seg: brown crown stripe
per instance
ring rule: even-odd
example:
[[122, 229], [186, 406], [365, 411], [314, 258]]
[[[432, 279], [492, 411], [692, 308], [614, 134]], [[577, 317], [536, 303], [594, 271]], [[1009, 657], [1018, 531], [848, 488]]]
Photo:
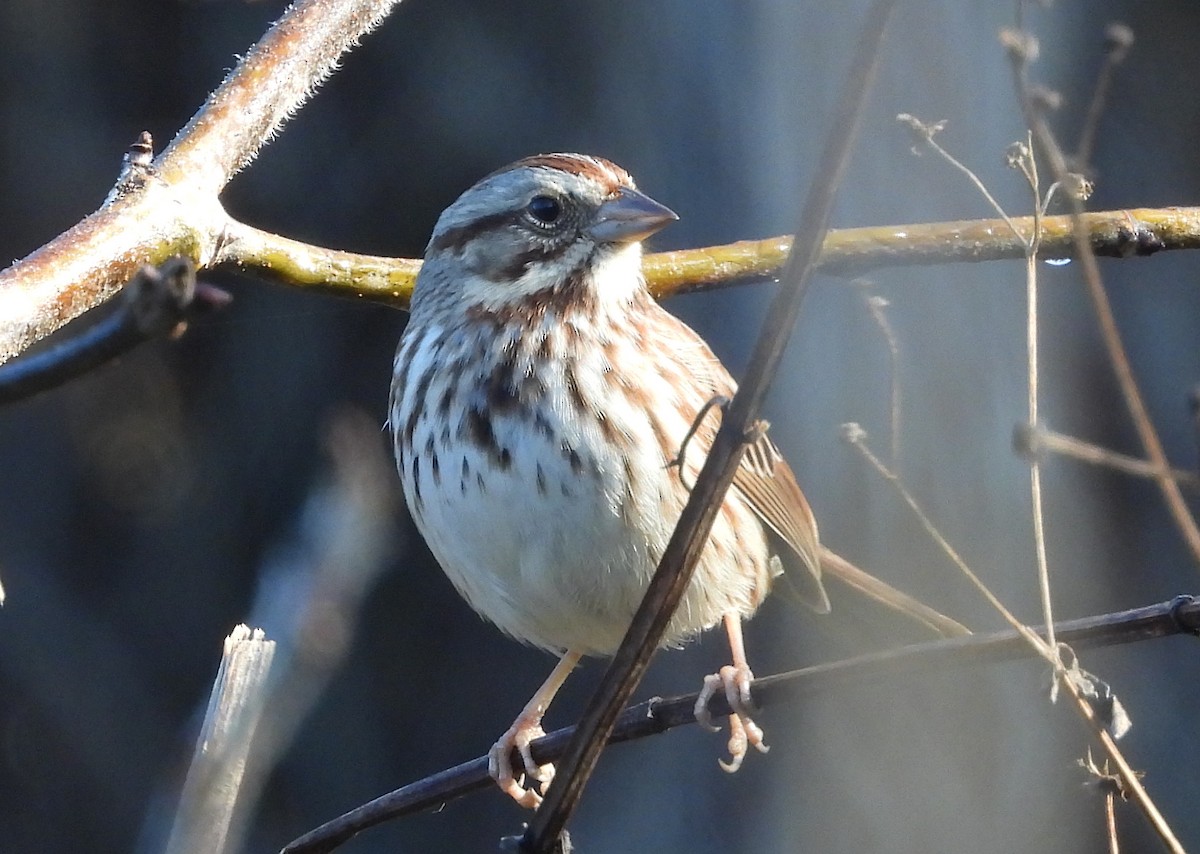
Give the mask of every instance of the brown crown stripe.
[[552, 153], [531, 156], [515, 162], [494, 172], [490, 177], [520, 168], [547, 168], [566, 172], [596, 181], [601, 184], [607, 194], [614, 194], [622, 187], [635, 188], [635, 183], [627, 171], [608, 160], [594, 156], [566, 153]]

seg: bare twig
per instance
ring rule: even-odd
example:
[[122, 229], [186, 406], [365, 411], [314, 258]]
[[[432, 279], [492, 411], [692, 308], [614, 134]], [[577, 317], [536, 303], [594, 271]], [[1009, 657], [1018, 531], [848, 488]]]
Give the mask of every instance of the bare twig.
[[1125, 24], [1113, 22], [1105, 30], [1105, 54], [1104, 61], [1097, 76], [1096, 83], [1080, 135], [1079, 141], [1070, 164], [1073, 170], [1087, 174], [1092, 171], [1090, 163], [1100, 119], [1105, 108], [1115, 69], [1123, 62], [1132, 46], [1134, 39], [1133, 31]]
[[[1036, 425], [1039, 419], [1039, 382], [1038, 255], [1041, 245], [1042, 222], [1052, 189], [1042, 198], [1036, 158], [1030, 133], [1025, 144], [1020, 144], [1021, 154], [1016, 157], [1017, 164], [1027, 179], [1032, 196], [1035, 226], [1025, 261], [1026, 301], [1027, 405], [1028, 423]], [[1048, 630], [1047, 645], [1054, 654], [1058, 655], [1058, 647], [1054, 632], [1053, 610], [1046, 543], [1040, 458], [1029, 457], [1030, 474], [1031, 516], [1038, 587], [1041, 600], [1043, 621]]]
[[874, 453], [868, 445], [865, 431], [858, 424], [850, 423], [842, 427], [843, 439], [857, 450], [897, 492], [901, 499], [910, 509], [928, 535], [951, 561], [1013, 629], [1026, 639], [1032, 648], [1057, 670], [1063, 668], [1055, 649], [1053, 649], [1010, 611], [970, 567], [958, 552], [942, 534], [902, 481]]
[[262, 632], [240, 624], [226, 640], [224, 652], [192, 763], [189, 770], [167, 849], [167, 854], [220, 854], [225, 851], [228, 832], [234, 820], [241, 780], [254, 734], [266, 701], [266, 685], [275, 643], [265, 640]]
[[891, 450], [890, 462], [894, 469], [899, 470], [900, 466], [901, 419], [902, 413], [900, 374], [900, 351], [898, 338], [885, 310], [889, 305], [888, 299], [869, 292], [870, 283], [864, 279], [859, 279], [855, 282], [862, 287], [864, 301], [870, 315], [882, 334], [888, 348], [888, 367], [890, 394], [889, 417], [889, 438]]
[[[1023, 455], [1037, 455], [1048, 452], [1064, 456], [1094, 465], [1112, 469], [1138, 478], [1155, 479], [1159, 477], [1160, 472], [1152, 463], [1113, 451], [1086, 441], [1057, 432], [1043, 426], [1032, 426], [1028, 424], [1018, 424], [1014, 429], [1013, 444], [1016, 451]], [[1193, 471], [1173, 468], [1168, 473], [1181, 487], [1200, 492], [1200, 475]]]
[[[1083, 211], [1082, 200], [1078, 194], [1068, 192], [1067, 197], [1073, 225], [1073, 234], [1082, 271], [1106, 348], [1125, 401], [1147, 454], [1157, 470], [1157, 481], [1172, 515], [1196, 561], [1200, 561], [1200, 530], [1185, 503], [1178, 485], [1169, 476], [1169, 464], [1138, 387], [1116, 325], [1115, 318], [1082, 222]], [[1021, 109], [1035, 141], [1047, 158], [1056, 181], [1063, 184], [1071, 180], [1066, 159], [1048, 125], [1028, 76], [1028, 65], [1036, 51], [1036, 41], [1029, 33], [1006, 31], [1001, 35], [1012, 67]], [[1062, 673], [1059, 666], [1056, 670], [1058, 681], [1073, 698], [1082, 715], [1092, 727], [1095, 735], [1116, 767], [1127, 789], [1166, 849], [1181, 854], [1183, 847], [1108, 732], [1096, 718], [1094, 710], [1080, 694], [1078, 685]]]
[[149, 144], [140, 139], [131, 152], [116, 186], [98, 211], [0, 274], [0, 362], [4, 362], [74, 318], [110, 298], [145, 262], [155, 265], [178, 253], [187, 256], [203, 269], [218, 252], [228, 219], [216, 196], [232, 174], [245, 165], [333, 69], [340, 55], [381, 20], [398, 0], [297, 0], [238, 64], [162, 155], [150, 162]]
[[865, 20], [833, 126], [815, 170], [816, 177], [801, 212], [796, 240], [784, 271], [782, 287], [773, 302], [743, 382], [726, 411], [707, 458], [646, 593], [619, 648], [579, 723], [579, 730], [558, 765], [556, 778], [523, 837], [522, 848], [531, 854], [542, 854], [550, 849], [569, 820], [621, 710], [640, 681], [674, 611], [686, 589], [727, 490], [752, 434], [758, 429], [757, 414], [782, 356], [822, 245], [837, 186], [845, 170], [866, 99], [879, 62], [880, 45], [896, 0], [875, 0]]
[[[1069, 193], [1070, 217], [1076, 252], [1105, 346], [1123, 397], [1146, 453], [1156, 470], [1156, 478], [1170, 512], [1195, 560], [1200, 564], [1200, 530], [1190, 512], [1175, 481], [1169, 476], [1170, 466], [1155, 428], [1150, 418], [1118, 330], [1112, 307], [1104, 287], [1095, 255], [1091, 250], [1081, 199]], [[1043, 116], [1030, 95], [1024, 54], [1019, 47], [1032, 37], [1013, 34], [1009, 49], [1023, 111], [1037, 143], [1046, 154], [1056, 180], [1066, 180], [1068, 173], [1066, 160]]]
[[214, 286], [196, 281], [194, 268], [190, 260], [178, 256], [157, 267], [143, 266], [123, 290], [124, 300], [115, 312], [80, 335], [52, 349], [0, 366], [0, 404], [22, 399], [62, 384], [103, 364], [145, 342], [164, 335], [181, 333], [190, 319], [228, 304], [231, 298], [228, 293]]
[[[845, 686], [958, 667], [1025, 659], [1033, 653], [1025, 638], [1013, 630], [927, 642], [823, 664], [755, 680], [755, 703], [762, 707], [790, 702]], [[382, 822], [438, 806], [469, 793], [494, 787], [487, 773], [487, 758], [480, 757], [393, 791], [319, 827], [285, 846], [283, 854], [326, 854], [359, 833]], [[1077, 649], [1117, 645], [1183, 634], [1200, 635], [1200, 603], [1188, 595], [1152, 606], [1058, 623], [1056, 637]], [[653, 699], [624, 710], [612, 735], [611, 743], [640, 739], [695, 722], [692, 712], [697, 694], [667, 699]], [[574, 732], [574, 727], [554, 731], [531, 745], [535, 761], [541, 764], [557, 761]], [[711, 702], [714, 715], [730, 712], [722, 695]], [[1036, 626], [1033, 631], [1044, 634], [1044, 629]]]

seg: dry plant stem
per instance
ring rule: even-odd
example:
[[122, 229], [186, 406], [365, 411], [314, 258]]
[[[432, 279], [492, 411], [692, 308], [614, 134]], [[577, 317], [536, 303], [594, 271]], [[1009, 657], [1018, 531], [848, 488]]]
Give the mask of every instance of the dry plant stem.
[[[1074, 255], [1078, 259], [1106, 349], [1124, 399], [1145, 451], [1156, 471], [1156, 478], [1170, 512], [1196, 562], [1200, 565], [1200, 531], [1175, 481], [1170, 477], [1170, 466], [1158, 435], [1150, 418], [1118, 330], [1110, 302], [1105, 291], [1095, 253], [1092, 249], [1082, 202], [1072, 194], [1066, 194], [1070, 207], [1071, 234], [1075, 245]], [[1055, 181], [1062, 182], [1067, 180], [1068, 171], [1065, 157], [1030, 94], [1025, 63], [1014, 55], [1013, 65], [1017, 88], [1024, 116], [1036, 142], [1048, 159]]]
[[1104, 724], [1098, 720], [1092, 706], [1080, 693], [1079, 687], [1072, 679], [1059, 679], [1060, 684], [1075, 702], [1081, 716], [1091, 728], [1093, 736], [1098, 740], [1114, 764], [1128, 796], [1138, 804], [1166, 850], [1176, 854], [1187, 854], [1184, 848], [1142, 784], [1139, 774], [1130, 766]]
[[[845, 686], [879, 684], [882, 678], [898, 678], [924, 672], [942, 672], [948, 667], [966, 667], [1029, 658], [1032, 650], [1024, 637], [1014, 630], [927, 642], [823, 664], [755, 680], [755, 704], [761, 707], [796, 701]], [[284, 854], [322, 854], [333, 850], [359, 833], [382, 822], [439, 806], [454, 798], [495, 787], [487, 773], [487, 758], [483, 756], [403, 787], [359, 807], [311, 831], [283, 848]], [[1200, 632], [1200, 602], [1183, 595], [1175, 599], [1142, 608], [1062, 622], [1055, 629], [1060, 640], [1079, 650]], [[624, 710], [611, 738], [613, 744], [655, 735], [677, 727], [695, 723], [692, 711], [697, 694], [667, 699], [653, 699]], [[568, 727], [549, 734], [531, 744], [535, 762], [555, 762], [575, 730]], [[710, 708], [715, 715], [729, 713], [723, 694], [716, 696]]]
[[[1031, 511], [1037, 575], [1044, 621], [1048, 628], [1047, 642], [1051, 650], [1057, 651], [1058, 647], [1053, 631], [1053, 614], [1045, 536], [1043, 497], [1041, 485], [1041, 462], [1035, 457], [1030, 462]], [[1038, 416], [1037, 280], [1036, 255], [1031, 254], [1026, 264], [1027, 290], [1028, 414], [1030, 423], [1036, 424]]]
[[1106, 830], [1109, 844], [1109, 850], [1110, 854], [1119, 854], [1119, 845], [1116, 825], [1115, 802], [1115, 795], [1110, 792], [1105, 797]]
[[883, 336], [888, 348], [888, 370], [890, 382], [889, 437], [891, 452], [890, 464], [898, 471], [900, 466], [900, 444], [902, 404], [899, 372], [900, 354], [898, 339], [885, 311], [888, 303], [884, 298], [867, 292], [865, 280], [857, 280], [863, 283], [863, 296], [867, 309]]
[[[262, 565], [253, 610], [256, 622], [276, 626], [274, 663], [267, 690], [267, 709], [254, 741], [239, 792], [241, 810], [252, 811], [276, 766], [350, 652], [363, 604], [381, 574], [392, 565], [401, 506], [394, 464], [380, 441], [378, 420], [361, 411], [347, 410], [336, 413], [323, 436], [329, 466], [309, 494], [288, 543]], [[236, 826], [229, 843], [231, 850], [241, 850], [242, 835]]]
[[336, 65], [337, 59], [390, 10], [397, 0], [297, 0], [245, 56], [161, 156], [153, 161], [129, 165], [100, 209], [68, 231], [0, 273], [0, 364], [112, 295], [145, 263], [157, 265], [176, 253], [191, 258], [201, 268], [208, 266], [217, 251], [228, 219], [216, 196], [231, 176], [246, 164]]
[[[1038, 289], [1037, 259], [1040, 246], [1044, 204], [1041, 197], [1036, 160], [1028, 143], [1025, 156], [1016, 161], [1029, 183], [1033, 196], [1033, 230], [1026, 240], [1025, 264], [1027, 307], [1026, 339], [1027, 353], [1027, 395], [1028, 423], [1038, 424]], [[1053, 616], [1045, 542], [1040, 463], [1036, 456], [1030, 459], [1031, 508], [1036, 558], [1036, 567], [1044, 620], [1048, 633], [1046, 641], [1051, 654], [1057, 655], [1057, 646], [1053, 633]], [[967, 177], [1002, 218], [1016, 237], [1023, 237], [1016, 226], [976, 174], [936, 142], [931, 129], [925, 128], [924, 142], [947, 162]], [[965, 571], [965, 566], [938, 535], [941, 545]], [[919, 516], [924, 516], [906, 491], [901, 489], [905, 499]], [[887, 472], [888, 479], [899, 486], [899, 481], [894, 472]], [[936, 533], [924, 518], [923, 522], [932, 535]]]
[[[1031, 238], [1025, 264], [1027, 313], [1026, 334], [1027, 358], [1027, 401], [1028, 423], [1038, 425], [1039, 375], [1038, 324], [1038, 256], [1042, 223], [1043, 204], [1033, 146], [1029, 143], [1026, 167], [1033, 196], [1035, 229]], [[1058, 648], [1054, 632], [1053, 614], [1046, 546], [1040, 460], [1035, 456], [1030, 461], [1031, 510], [1037, 575], [1044, 623], [1047, 627], [1047, 644], [1054, 655], [1058, 656]]]
[[937, 529], [923, 509], [897, 476], [872, 452], [866, 441], [865, 435], [857, 425], [848, 425], [845, 431], [847, 439], [897, 492], [913, 513], [927, 533], [967, 579], [976, 587], [989, 603], [1004, 619], [1017, 632], [1057, 671], [1063, 669], [1056, 650], [1050, 647], [1047, 642], [1018, 620], [975, 573], [953, 547]]
[[1090, 163], [1097, 130], [1107, 102], [1107, 98], [1115, 70], [1124, 60], [1133, 40], [1133, 33], [1126, 25], [1112, 22], [1106, 29], [1107, 48], [1103, 64], [1098, 74], [1095, 87], [1080, 134], [1079, 142], [1073, 160], [1077, 169], [1086, 172], [1090, 172]]
[[266, 685], [274, 648], [274, 642], [265, 640], [261, 630], [251, 630], [242, 624], [225, 641], [224, 652], [192, 763], [189, 769], [171, 835], [166, 848], [167, 854], [221, 854], [226, 848], [227, 836], [234, 821], [241, 781], [254, 733], [266, 701]]
[[[1015, 438], [1020, 447], [1036, 455], [1044, 451], [1057, 454], [1091, 464], [1112, 469], [1139, 478], [1154, 479], [1158, 477], [1158, 470], [1149, 462], [1112, 451], [1077, 438], [1062, 434], [1041, 426], [1035, 427], [1026, 424], [1018, 426]], [[1182, 487], [1200, 491], [1200, 475], [1192, 471], [1180, 469], [1171, 469], [1168, 474]]]
[[675, 609], [683, 595], [746, 446], [760, 426], [756, 417], [782, 356], [822, 246], [836, 190], [845, 171], [871, 84], [877, 70], [883, 35], [897, 0], [875, 0], [864, 22], [838, 108], [801, 213], [795, 242], [784, 271], [782, 285], [758, 339], [744, 380], [725, 413], [706, 460], [647, 591], [618, 650], [581, 719], [579, 729], [558, 765], [556, 778], [523, 837], [521, 847], [528, 854], [542, 854], [550, 850], [578, 804], [587, 781], [622, 709], [641, 679]]
[[[1178, 486], [1169, 475], [1169, 465], [1157, 433], [1150, 419], [1127, 357], [1083, 222], [1083, 203], [1073, 194], [1066, 194], [1070, 208], [1076, 251], [1106, 347], [1125, 400], [1145, 450], [1156, 469], [1156, 478], [1171, 513], [1196, 561], [1200, 562], [1200, 533]], [[1126, 789], [1139, 807], [1167, 850], [1181, 854], [1184, 849], [1111, 737], [1095, 719], [1095, 715], [1071, 679], [1059, 678], [1058, 682], [1071, 694], [1085, 719], [1092, 725], [1098, 739], [1117, 768]], [[1036, 142], [1048, 159], [1056, 182], [1065, 183], [1069, 177], [1065, 158], [1031, 94], [1025, 54], [1011, 48], [1009, 52], [1022, 111]], [[1062, 676], [1061, 668], [1056, 668], [1056, 676]]]

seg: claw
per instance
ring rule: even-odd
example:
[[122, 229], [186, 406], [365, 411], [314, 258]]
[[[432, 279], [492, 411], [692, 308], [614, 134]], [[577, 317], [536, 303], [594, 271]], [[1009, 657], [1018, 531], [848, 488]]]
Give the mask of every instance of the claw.
[[[561, 659], [545, 682], [534, 695], [506, 732], [497, 740], [488, 753], [489, 774], [501, 789], [524, 808], [537, 809], [554, 775], [553, 764], [538, 765], [532, 756], [531, 743], [545, 735], [541, 722], [546, 709], [557, 691], [580, 658], [580, 654], [568, 651]], [[520, 774], [514, 774], [512, 758], [514, 747], [520, 757], [523, 768]]]
[[[537, 765], [532, 756], [530, 744], [545, 734], [539, 722], [522, 716], [501, 736], [489, 751], [489, 775], [495, 779], [499, 787], [522, 807], [536, 809], [542, 801], [546, 789], [554, 775], [553, 765]], [[514, 746], [522, 759], [523, 771], [518, 775], [514, 774], [511, 757]], [[538, 786], [527, 785], [527, 781], [533, 781]]]
[[694, 717], [699, 724], [711, 732], [718, 732], [721, 728], [713, 723], [711, 712], [708, 707], [708, 703], [712, 697], [716, 695], [719, 688], [723, 689], [723, 684], [719, 674], [710, 674], [705, 677], [702, 689], [699, 694], [693, 709]]
[[729, 717], [730, 735], [727, 747], [730, 755], [729, 761], [717, 760], [727, 773], [735, 773], [741, 766], [751, 745], [762, 754], [770, 750], [765, 743], [763, 730], [751, 718], [755, 711], [750, 690], [754, 677], [745, 659], [739, 618], [735, 615], [727, 615], [725, 619], [734, 663], [723, 667], [715, 674], [707, 675], [694, 708], [694, 715], [698, 723], [713, 731], [720, 729], [713, 725], [708, 703], [718, 690], [722, 690], [732, 713]]

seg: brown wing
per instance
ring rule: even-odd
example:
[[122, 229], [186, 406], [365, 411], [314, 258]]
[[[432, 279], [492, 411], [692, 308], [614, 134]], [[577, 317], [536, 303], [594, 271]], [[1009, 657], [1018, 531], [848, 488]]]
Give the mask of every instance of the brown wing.
[[[779, 556], [785, 571], [776, 588], [819, 613], [829, 612], [830, 604], [821, 582], [818, 534], [815, 518], [788, 465], [770, 439], [764, 435], [747, 449], [730, 488], [742, 497], [767, 528], [774, 552]], [[732, 398], [737, 385], [705, 342], [688, 326], [654, 304], [651, 314], [658, 322], [671, 326], [669, 334], [676, 339], [690, 340], [690, 346], [678, 346], [673, 355], [708, 398], [719, 395]], [[706, 420], [706, 425], [696, 432], [694, 439], [707, 453], [715, 432], [715, 422]], [[700, 399], [696, 404], [698, 410], [706, 401]]]
[[829, 613], [830, 603], [821, 582], [818, 530], [815, 518], [789, 467], [769, 438], [765, 434], [748, 447], [734, 478], [732, 488], [737, 490], [773, 535], [779, 556], [785, 567], [782, 590], [819, 613]]

